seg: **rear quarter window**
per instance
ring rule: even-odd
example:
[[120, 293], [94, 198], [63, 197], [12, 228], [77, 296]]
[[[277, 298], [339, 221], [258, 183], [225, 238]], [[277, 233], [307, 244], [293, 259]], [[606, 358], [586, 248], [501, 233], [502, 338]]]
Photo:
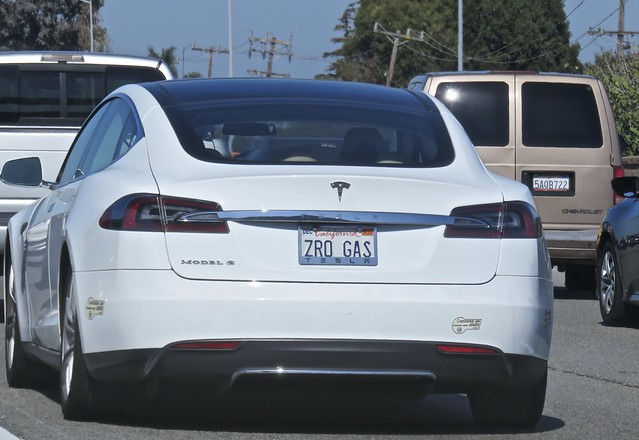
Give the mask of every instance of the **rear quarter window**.
[[450, 110], [463, 126], [475, 146], [507, 146], [509, 142], [509, 87], [507, 83], [501, 82], [448, 82], [440, 84], [437, 88], [435, 96]]
[[602, 132], [597, 104], [592, 87], [585, 84], [576, 84], [529, 82], [522, 85], [522, 141], [525, 146], [536, 147], [600, 148], [603, 144]]

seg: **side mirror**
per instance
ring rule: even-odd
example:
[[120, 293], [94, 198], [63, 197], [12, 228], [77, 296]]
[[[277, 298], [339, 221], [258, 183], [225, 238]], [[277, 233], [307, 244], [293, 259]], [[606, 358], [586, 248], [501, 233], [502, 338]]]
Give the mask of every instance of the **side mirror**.
[[625, 176], [612, 179], [611, 184], [613, 190], [616, 195], [627, 198], [637, 197], [639, 194], [639, 177], [635, 176]]
[[2, 168], [0, 175], [0, 180], [5, 183], [11, 185], [20, 186], [39, 187], [43, 183], [42, 178], [42, 166], [39, 158], [35, 157], [28, 157], [7, 161]]

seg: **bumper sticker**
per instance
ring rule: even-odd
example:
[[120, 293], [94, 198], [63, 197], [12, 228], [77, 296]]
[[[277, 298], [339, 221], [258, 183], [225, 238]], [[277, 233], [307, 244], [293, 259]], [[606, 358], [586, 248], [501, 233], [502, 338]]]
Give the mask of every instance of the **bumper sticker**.
[[452, 327], [453, 331], [457, 334], [461, 334], [468, 330], [479, 330], [481, 326], [482, 319], [469, 319], [461, 317], [457, 317], [452, 323]]
[[97, 300], [90, 297], [87, 301], [86, 309], [87, 315], [89, 320], [92, 320], [94, 316], [99, 315], [103, 315], [104, 307], [104, 300]]

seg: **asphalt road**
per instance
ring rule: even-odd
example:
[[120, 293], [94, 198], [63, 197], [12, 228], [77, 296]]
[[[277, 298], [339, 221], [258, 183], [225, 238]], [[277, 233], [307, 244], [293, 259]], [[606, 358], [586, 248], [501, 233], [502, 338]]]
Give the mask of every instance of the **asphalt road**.
[[[557, 274], [555, 293], [555, 321], [546, 404], [542, 421], [530, 432], [520, 432], [481, 429], [473, 425], [466, 397], [457, 395], [434, 395], [417, 402], [382, 399], [327, 395], [311, 390], [306, 392], [257, 394], [246, 391], [220, 405], [190, 401], [178, 401], [159, 406], [143, 401], [129, 401], [121, 403], [125, 414], [116, 417], [106, 416], [98, 422], [71, 422], [63, 420], [57, 399], [57, 389], [53, 387], [41, 390], [9, 389], [6, 384], [3, 362], [0, 373], [0, 426], [19, 438], [32, 440], [55, 439], [282, 439], [394, 439], [441, 438], [452, 439], [533, 438], [558, 439], [637, 439], [637, 416], [639, 409], [639, 321], [615, 328], [608, 328], [601, 325], [597, 302], [585, 292], [569, 292], [564, 289], [561, 275]], [[132, 410], [144, 415], [135, 417], [127, 416]]]

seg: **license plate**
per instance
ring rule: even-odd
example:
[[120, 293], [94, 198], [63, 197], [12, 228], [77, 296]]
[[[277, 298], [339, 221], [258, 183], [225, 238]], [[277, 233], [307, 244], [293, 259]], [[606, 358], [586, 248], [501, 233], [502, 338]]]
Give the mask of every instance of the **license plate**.
[[377, 266], [377, 227], [361, 226], [314, 226], [299, 225], [298, 230], [298, 260], [300, 265], [340, 265], [363, 266]]
[[569, 176], [533, 176], [532, 182], [533, 190], [536, 192], [570, 192], [570, 180]]

